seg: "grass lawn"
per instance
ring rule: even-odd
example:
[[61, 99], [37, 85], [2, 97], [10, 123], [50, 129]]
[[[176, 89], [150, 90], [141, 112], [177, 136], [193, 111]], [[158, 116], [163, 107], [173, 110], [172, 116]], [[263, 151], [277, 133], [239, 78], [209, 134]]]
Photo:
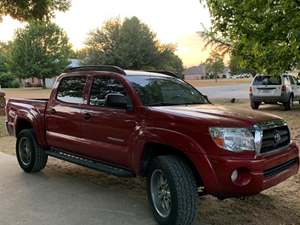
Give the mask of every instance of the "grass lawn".
[[[299, 174], [278, 185], [265, 191], [258, 195], [239, 199], [235, 198], [228, 199], [221, 201], [211, 196], [204, 196], [199, 198], [199, 210], [196, 224], [226, 225], [300, 225], [300, 174]], [[145, 183], [143, 179], [130, 179], [122, 178], [122, 179], [97, 172], [91, 170], [54, 159], [50, 159], [46, 170], [55, 170], [69, 175], [78, 177], [84, 181], [91, 182], [103, 187], [114, 189], [122, 188], [133, 198], [145, 198]], [[295, 109], [291, 111], [283, 111], [281, 106], [262, 106], [260, 112], [272, 113], [280, 116], [287, 120], [292, 131], [293, 140], [300, 144], [300, 107], [298, 104]], [[10, 154], [15, 154], [15, 139], [7, 136], [4, 126], [4, 117], [0, 117], [0, 150]], [[233, 104], [223, 101], [219, 101], [216, 103], [234, 108], [249, 108], [249, 101], [241, 101]]]
[[10, 88], [4, 89], [4, 88], [0, 90], [6, 93], [6, 99], [13, 98], [48, 98], [50, 97], [51, 89], [33, 88], [20, 88], [16, 89]]

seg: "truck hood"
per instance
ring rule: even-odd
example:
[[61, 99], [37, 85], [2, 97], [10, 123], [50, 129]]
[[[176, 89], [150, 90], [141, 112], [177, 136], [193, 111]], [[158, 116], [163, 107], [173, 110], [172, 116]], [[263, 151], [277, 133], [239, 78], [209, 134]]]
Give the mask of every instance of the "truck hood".
[[150, 108], [155, 111], [170, 115], [196, 119], [210, 121], [211, 123], [223, 125], [237, 126], [244, 125], [249, 126], [255, 124], [272, 120], [277, 120], [281, 118], [271, 114], [258, 112], [251, 110], [235, 109], [218, 105], [206, 104], [201, 105], [179, 106], [172, 106], [154, 107]]

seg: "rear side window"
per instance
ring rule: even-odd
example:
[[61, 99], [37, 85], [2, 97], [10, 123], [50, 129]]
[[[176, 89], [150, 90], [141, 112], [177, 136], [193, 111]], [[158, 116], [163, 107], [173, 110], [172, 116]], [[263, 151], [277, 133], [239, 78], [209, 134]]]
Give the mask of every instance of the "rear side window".
[[120, 94], [124, 96], [127, 96], [125, 89], [121, 82], [113, 78], [107, 77], [99, 77], [95, 78], [92, 86], [90, 100], [90, 105], [97, 106], [105, 106], [105, 102], [107, 94]]
[[63, 102], [69, 103], [82, 104], [84, 103], [84, 99], [83, 94], [86, 81], [86, 77], [82, 76], [77, 76], [75, 77], [67, 77], [62, 79], [58, 88], [57, 95], [57, 99]]
[[257, 86], [255, 85], [280, 85], [282, 84], [281, 77], [265, 76], [259, 76], [255, 77], [253, 84], [253, 85]]

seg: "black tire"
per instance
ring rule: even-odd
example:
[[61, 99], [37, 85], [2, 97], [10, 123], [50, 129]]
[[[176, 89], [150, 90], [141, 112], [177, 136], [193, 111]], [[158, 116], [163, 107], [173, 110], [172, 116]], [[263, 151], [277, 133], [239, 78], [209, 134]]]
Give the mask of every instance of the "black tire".
[[251, 101], [251, 108], [255, 110], [257, 110], [259, 107], [261, 103], [259, 102], [257, 102]]
[[284, 103], [284, 109], [287, 111], [291, 110], [293, 107], [293, 103], [294, 101], [293, 96], [292, 94], [289, 98], [288, 102]]
[[42, 170], [46, 166], [48, 158], [48, 156], [44, 151], [38, 144], [35, 137], [34, 133], [32, 129], [24, 129], [19, 133], [17, 137], [16, 150], [16, 155], [20, 166], [25, 172], [30, 173], [38, 172]]
[[[161, 156], [157, 157], [151, 161], [148, 171], [147, 175], [147, 188], [148, 200], [152, 210], [155, 220], [161, 225], [191, 225], [195, 218], [197, 210], [197, 203], [198, 197], [196, 181], [191, 169], [179, 158], [175, 156], [168, 155], [166, 156]], [[158, 171], [161, 171], [166, 181], [169, 190], [171, 202], [170, 200], [170, 210], [163, 215], [162, 213], [163, 207], [159, 207], [162, 209], [160, 212], [157, 205], [159, 201], [155, 201], [155, 196], [159, 196], [156, 198], [161, 198], [161, 193], [157, 195], [155, 194], [154, 181], [154, 176], [157, 176]]]

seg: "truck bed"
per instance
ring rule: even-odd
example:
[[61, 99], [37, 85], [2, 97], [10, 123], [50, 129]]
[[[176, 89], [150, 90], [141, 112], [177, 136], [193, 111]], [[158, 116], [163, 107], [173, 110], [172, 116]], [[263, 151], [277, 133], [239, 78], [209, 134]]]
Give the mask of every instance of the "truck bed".
[[[8, 100], [6, 107], [7, 119], [6, 124], [9, 134], [14, 136], [17, 134], [16, 129], [16, 124], [18, 120], [23, 120], [28, 122], [32, 124], [37, 128], [36, 132], [41, 131], [42, 135], [44, 132], [44, 121], [45, 111], [47, 107], [48, 101], [50, 99], [28, 99], [16, 98], [12, 98]], [[31, 119], [31, 121], [27, 120]]]

